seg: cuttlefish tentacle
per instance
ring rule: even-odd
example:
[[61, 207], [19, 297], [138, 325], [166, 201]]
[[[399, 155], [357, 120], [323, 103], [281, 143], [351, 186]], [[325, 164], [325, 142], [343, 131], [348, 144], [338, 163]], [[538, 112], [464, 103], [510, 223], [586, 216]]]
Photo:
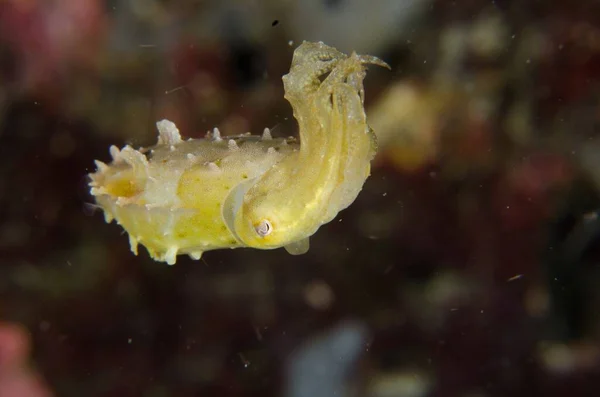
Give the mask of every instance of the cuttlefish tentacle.
[[[372, 56], [361, 56], [354, 53], [344, 62], [348, 63], [346, 68], [339, 68], [333, 71], [324, 83], [331, 79], [336, 83], [343, 81], [347, 84], [338, 85], [338, 89], [344, 92], [340, 97], [342, 105], [339, 109], [345, 124], [344, 128], [348, 131], [345, 135], [342, 143], [343, 161], [340, 165], [339, 184], [332, 196], [331, 201], [337, 203], [337, 207], [331, 207], [326, 219], [332, 219], [338, 211], [347, 207], [353, 202], [362, 188], [362, 184], [355, 183], [356, 180], [364, 180], [370, 175], [370, 162], [377, 151], [377, 139], [372, 129], [368, 126], [363, 106], [364, 102], [364, 91], [362, 83], [366, 75], [365, 64], [374, 64], [389, 68], [386, 63]], [[370, 146], [365, 143], [365, 134], [370, 140]], [[340, 70], [353, 70], [353, 72], [345, 73], [339, 73]]]
[[332, 71], [346, 55], [322, 43], [313, 43], [305, 42], [295, 51], [289, 73], [282, 78], [285, 92], [284, 98], [292, 105], [294, 117], [298, 122], [302, 153], [312, 152], [318, 148], [311, 138], [320, 132], [314, 127], [315, 119], [315, 97], [322, 87], [321, 78]]
[[[299, 151], [284, 159], [267, 171], [245, 193], [240, 207], [235, 214], [234, 227], [236, 236], [247, 246], [266, 249], [286, 245], [290, 253], [301, 253], [308, 248], [307, 238], [314, 233], [321, 225], [330, 221], [342, 210], [354, 201], [370, 172], [370, 161], [374, 154], [374, 136], [367, 124], [363, 104], [364, 95], [362, 82], [365, 76], [366, 63], [388, 66], [375, 57], [365, 57], [354, 54], [347, 56], [319, 43], [304, 43], [295, 54], [289, 74], [283, 78], [287, 99], [291, 104], [298, 123], [301, 142]], [[269, 225], [268, 234], [257, 232], [264, 229], [265, 224]], [[302, 55], [309, 56], [309, 62]]]
[[340, 60], [348, 57], [337, 50], [322, 43], [315, 43], [305, 42], [295, 50], [294, 53], [289, 73], [283, 77], [286, 98], [294, 106], [299, 102], [304, 102], [307, 95], [317, 92], [320, 85], [320, 77], [330, 72]]

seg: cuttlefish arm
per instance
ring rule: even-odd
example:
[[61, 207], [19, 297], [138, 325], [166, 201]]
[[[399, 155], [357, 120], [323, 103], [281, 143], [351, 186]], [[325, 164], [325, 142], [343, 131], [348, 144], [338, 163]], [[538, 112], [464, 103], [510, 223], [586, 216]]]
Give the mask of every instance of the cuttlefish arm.
[[266, 249], [284, 246], [291, 254], [301, 254], [309, 249], [308, 239], [321, 225], [330, 221], [355, 200], [370, 172], [370, 163], [376, 151], [375, 136], [367, 124], [363, 103], [364, 97], [363, 81], [366, 74], [366, 63], [389, 67], [384, 62], [374, 57], [353, 54], [348, 56], [322, 43], [310, 43], [304, 42], [294, 53], [290, 73], [283, 77], [286, 98], [290, 103], [299, 126], [300, 149], [281, 160], [250, 185], [241, 186], [232, 190], [231, 206], [224, 207], [223, 215], [229, 228], [239, 241], [247, 246]]

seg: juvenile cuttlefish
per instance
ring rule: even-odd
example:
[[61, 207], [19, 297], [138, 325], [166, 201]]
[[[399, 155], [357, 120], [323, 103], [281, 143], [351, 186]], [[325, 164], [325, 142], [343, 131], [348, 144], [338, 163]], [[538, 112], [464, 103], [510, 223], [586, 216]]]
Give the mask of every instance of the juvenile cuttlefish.
[[377, 149], [376, 136], [366, 121], [363, 84], [367, 64], [390, 67], [376, 57], [353, 54], [348, 56], [322, 43], [305, 42], [294, 51], [290, 72], [283, 77], [285, 97], [290, 103], [299, 126], [299, 141], [292, 138], [273, 138], [267, 128], [262, 135], [222, 136], [216, 128], [203, 139], [183, 140], [175, 124], [167, 120], [157, 122], [158, 143], [152, 148], [136, 150], [127, 145], [121, 150], [114, 146], [109, 149], [113, 160], [109, 165], [96, 160], [97, 170], [89, 175], [91, 191], [107, 222], [115, 219], [128, 233], [132, 252], [137, 255], [138, 244], [145, 246], [154, 260], [175, 264], [177, 254], [186, 254], [198, 260], [205, 251], [225, 248], [248, 247], [263, 249], [285, 248], [290, 254], [302, 254], [308, 251], [310, 236], [355, 200], [370, 172], [370, 163]]

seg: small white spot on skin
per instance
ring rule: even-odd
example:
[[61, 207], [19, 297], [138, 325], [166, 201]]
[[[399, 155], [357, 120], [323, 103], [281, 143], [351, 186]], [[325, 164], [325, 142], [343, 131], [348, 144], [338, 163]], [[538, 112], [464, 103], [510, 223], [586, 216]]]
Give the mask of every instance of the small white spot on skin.
[[138, 254], [138, 242], [139, 240], [131, 235], [129, 235], [129, 239], [130, 247], [132, 253], [137, 256]]
[[192, 161], [196, 159], [196, 156], [194, 154], [190, 153], [187, 154], [187, 159]]
[[269, 128], [265, 128], [262, 135], [262, 140], [273, 140], [272, 135]]
[[104, 172], [108, 169], [108, 165], [99, 160], [95, 160], [95, 164], [97, 168], [97, 172], [98, 171], [102, 173]]
[[213, 130], [212, 136], [214, 141], [218, 141], [216, 142], [222, 141], [221, 135], [219, 129], [215, 127]]
[[146, 157], [140, 152], [127, 145], [120, 151], [119, 157], [126, 161], [128, 163], [133, 166], [140, 165], [144, 165], [144, 166], [148, 165], [148, 161]]
[[271, 155], [275, 154], [276, 152], [275, 148], [274, 147], [270, 147], [267, 149], [267, 153]]
[[114, 218], [112, 214], [109, 211], [105, 210], [104, 213], [104, 218], [106, 223], [111, 223]]
[[114, 161], [117, 162], [120, 158], [120, 152], [119, 148], [114, 145], [113, 145], [109, 148], [109, 152]]
[[203, 252], [201, 251], [194, 251], [196, 252], [191, 252], [189, 253], [189, 257], [194, 260], [200, 260], [202, 256]]
[[208, 168], [212, 171], [220, 171], [220, 167], [215, 163], [214, 162], [211, 162], [207, 163]]
[[120, 158], [133, 167], [134, 171], [138, 171], [144, 173], [146, 176], [148, 173], [148, 161], [146, 157], [141, 153], [129, 146], [125, 146], [121, 151], [119, 157]]
[[91, 190], [95, 190], [94, 191], [92, 194], [96, 196], [107, 194], [108, 194], [108, 192], [105, 187], [101, 187], [103, 186], [99, 187]]
[[178, 250], [178, 247], [174, 246], [171, 246], [164, 255], [164, 258], [168, 265], [173, 265], [176, 263], [176, 258]]
[[118, 197], [116, 201], [116, 205], [119, 206], [123, 206], [134, 203], [135, 202], [135, 198], [125, 197]]
[[175, 123], [165, 119], [156, 123], [156, 126], [159, 132], [158, 143], [160, 145], [174, 145], [182, 142], [181, 136], [179, 131], [175, 124]]
[[171, 214], [165, 224], [163, 230], [163, 236], [167, 237], [173, 235], [174, 228], [176, 219], [175, 220], [175, 215]]
[[228, 146], [230, 150], [238, 150], [239, 148], [235, 140], [231, 139], [228, 142]]
[[171, 145], [170, 148], [170, 150], [171, 152], [175, 151], [175, 146]]

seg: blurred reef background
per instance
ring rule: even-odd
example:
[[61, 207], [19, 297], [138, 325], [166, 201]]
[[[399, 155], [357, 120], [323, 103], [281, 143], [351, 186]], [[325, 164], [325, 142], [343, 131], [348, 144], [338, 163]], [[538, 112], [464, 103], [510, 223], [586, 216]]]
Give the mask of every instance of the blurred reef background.
[[[0, 397], [171, 397], [215, 396], [356, 397], [521, 397], [600, 396], [600, 5], [599, 1], [519, 0], [226, 0], [5, 0], [0, 3]], [[267, 126], [278, 136], [294, 135], [296, 126], [280, 80], [288, 70], [293, 50], [304, 40], [322, 41], [341, 50], [380, 56], [392, 66], [392, 72], [371, 68], [365, 81], [367, 114], [381, 144], [371, 177], [356, 202], [312, 237], [310, 252], [302, 256], [290, 256], [284, 251], [225, 250], [206, 253], [200, 262], [183, 257], [172, 267], [150, 260], [145, 250], [133, 257], [121, 229], [90, 209], [86, 174], [94, 169], [93, 159], [107, 160], [110, 144], [144, 146], [156, 141], [155, 121], [168, 117], [187, 137], [200, 137], [216, 125], [224, 134], [259, 133]]]

